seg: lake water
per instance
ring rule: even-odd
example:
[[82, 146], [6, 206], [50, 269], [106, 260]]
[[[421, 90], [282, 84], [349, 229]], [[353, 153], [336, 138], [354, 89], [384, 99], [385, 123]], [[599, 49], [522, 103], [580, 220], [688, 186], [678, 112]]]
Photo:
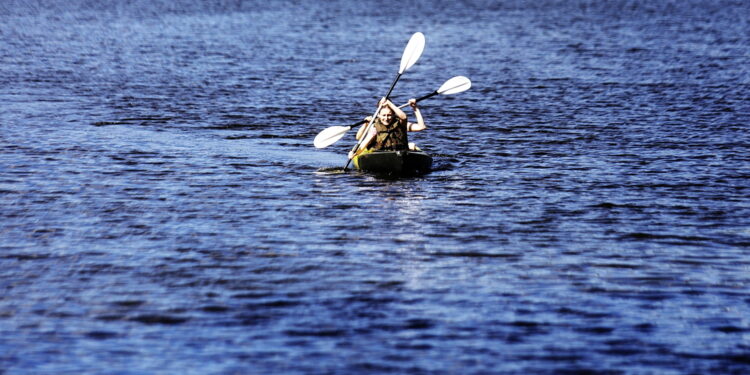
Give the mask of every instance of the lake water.
[[[132, 1], [106, 5], [88, 1], [5, 0], [0, 11], [0, 374], [458, 374], [601, 373], [622, 374], [749, 373], [750, 369], [750, 4], [743, 1], [417, 1], [413, 2], [283, 1]], [[418, 30], [426, 35], [425, 53], [397, 84], [391, 98], [399, 104], [431, 92], [452, 76], [465, 75], [474, 83], [468, 92], [428, 99], [420, 104], [429, 129], [409, 138], [435, 156], [435, 171], [421, 178], [395, 179], [342, 171], [354, 132], [327, 149], [314, 149], [311, 139], [329, 125], [347, 125], [371, 113], [396, 75], [406, 42]]]

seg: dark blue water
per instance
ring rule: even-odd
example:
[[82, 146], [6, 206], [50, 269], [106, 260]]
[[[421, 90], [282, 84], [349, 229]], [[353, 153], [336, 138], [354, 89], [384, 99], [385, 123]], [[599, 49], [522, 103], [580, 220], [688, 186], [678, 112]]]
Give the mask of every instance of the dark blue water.
[[[629, 374], [746, 373], [750, 372], [750, 8], [744, 1], [471, 1], [467, 2], [145, 1], [114, 2], [4, 0], [0, 10], [0, 374], [356, 374], [625, 373]], [[395, 77], [406, 41], [419, 30], [428, 40], [422, 58], [399, 80], [392, 97], [397, 103], [432, 92], [453, 75], [468, 75], [474, 86], [465, 93], [426, 100], [421, 105], [429, 129], [410, 138], [435, 156], [436, 171], [421, 178], [392, 179], [341, 171], [354, 134], [327, 149], [313, 149], [312, 138], [329, 125], [347, 125], [370, 113]]]

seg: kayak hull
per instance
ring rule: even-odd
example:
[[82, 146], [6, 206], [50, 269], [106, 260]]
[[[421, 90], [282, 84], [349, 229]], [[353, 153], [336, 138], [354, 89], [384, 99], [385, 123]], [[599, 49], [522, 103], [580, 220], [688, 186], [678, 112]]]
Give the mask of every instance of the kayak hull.
[[430, 172], [432, 167], [432, 157], [421, 151], [375, 151], [363, 153], [354, 157], [353, 161], [355, 168], [364, 171], [378, 174], [401, 175], [407, 176], [422, 175]]

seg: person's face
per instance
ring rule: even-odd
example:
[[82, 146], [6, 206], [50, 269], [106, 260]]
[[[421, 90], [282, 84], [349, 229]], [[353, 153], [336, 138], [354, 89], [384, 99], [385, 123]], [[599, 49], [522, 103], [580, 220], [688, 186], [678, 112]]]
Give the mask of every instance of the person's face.
[[391, 109], [389, 108], [384, 108], [379, 112], [378, 117], [381, 123], [386, 124], [390, 124], [393, 117], [393, 113]]

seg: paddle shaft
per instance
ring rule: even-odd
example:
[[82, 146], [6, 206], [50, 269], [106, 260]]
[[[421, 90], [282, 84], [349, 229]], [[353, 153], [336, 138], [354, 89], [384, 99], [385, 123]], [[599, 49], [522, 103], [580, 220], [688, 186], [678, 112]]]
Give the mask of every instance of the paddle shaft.
[[[401, 58], [400, 67], [396, 76], [389, 89], [387, 94], [384, 98], [384, 102], [387, 102], [395, 86], [402, 74], [415, 64], [420, 57], [424, 49], [425, 41], [424, 35], [420, 32], [416, 32], [411, 37], [405, 48]], [[377, 115], [381, 109], [382, 104], [378, 104], [378, 108], [372, 117], [370, 122], [365, 130], [365, 134], [368, 134], [373, 125]], [[367, 137], [365, 136], [357, 143], [352, 150], [352, 153], [356, 152]], [[352, 159], [349, 158], [343, 170], [346, 171]]]
[[[453, 95], [468, 90], [471, 86], [471, 81], [467, 78], [463, 76], [457, 76], [448, 80], [435, 91], [431, 93], [413, 100], [417, 102], [421, 101], [436, 95]], [[327, 128], [316, 136], [314, 142], [316, 148], [324, 148], [338, 141], [348, 131], [354, 127], [368, 122], [363, 120], [347, 126], [335, 126]], [[409, 103], [397, 107], [402, 108], [409, 106]], [[392, 85], [390, 92], [394, 85]]]
[[[437, 90], [429, 94], [416, 99], [416, 102], [430, 98], [439, 94], [439, 93]], [[400, 107], [400, 108], [404, 107], [409, 104], [407, 104]]]
[[388, 100], [396, 84], [400, 78], [402, 74], [403, 73], [398, 73], [396, 77], [392, 83], [386, 96], [385, 95], [386, 100]]
[[[416, 99], [414, 100], [417, 102], [427, 99], [439, 94], [439, 92], [438, 91], [434, 91], [434, 92]], [[365, 120], [361, 120], [351, 125], [348, 125], [349, 129], [353, 128], [354, 127], [365, 123], [367, 121]], [[410, 105], [407, 103], [397, 107], [400, 108], [404, 108]]]
[[[368, 134], [375, 121], [376, 117], [382, 107], [379, 105], [376, 111], [373, 115], [370, 121], [363, 134]], [[396, 84], [400, 78], [403, 73], [398, 73], [396, 77], [392, 83], [388, 92], [385, 98], [387, 102]], [[359, 148], [366, 137], [363, 136], [352, 149], [352, 152], [356, 152]], [[348, 159], [343, 171], [346, 171], [352, 159]]]

